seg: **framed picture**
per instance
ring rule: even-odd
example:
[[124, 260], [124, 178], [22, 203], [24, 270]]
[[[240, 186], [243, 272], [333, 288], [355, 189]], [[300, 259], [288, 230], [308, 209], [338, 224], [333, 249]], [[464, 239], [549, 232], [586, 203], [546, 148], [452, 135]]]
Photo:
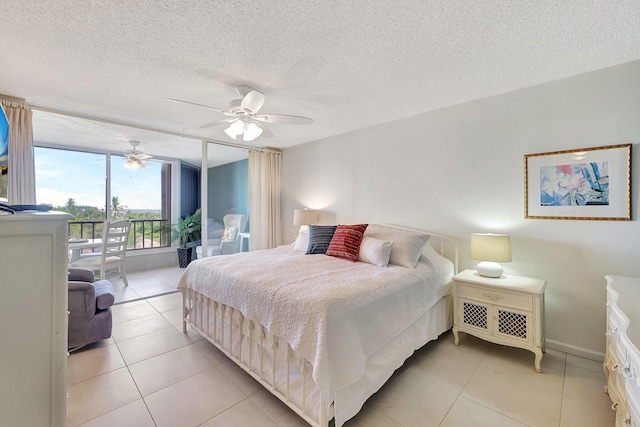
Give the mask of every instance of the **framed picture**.
[[631, 144], [618, 145], [524, 155], [525, 174], [525, 218], [591, 220], [631, 220]]

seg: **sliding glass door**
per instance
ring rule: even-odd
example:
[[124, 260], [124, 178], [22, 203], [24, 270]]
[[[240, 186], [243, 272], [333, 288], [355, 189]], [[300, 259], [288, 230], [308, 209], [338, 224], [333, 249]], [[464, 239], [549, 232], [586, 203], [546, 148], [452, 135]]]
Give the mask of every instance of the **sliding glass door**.
[[133, 222], [129, 247], [137, 249], [168, 246], [169, 242], [161, 238], [161, 233], [153, 231], [162, 223], [168, 221], [170, 203], [166, 203], [166, 199], [170, 197], [170, 188], [166, 188], [170, 179], [166, 178], [171, 175], [171, 163], [159, 161], [149, 161], [143, 169], [133, 170], [122, 167], [126, 159], [117, 155], [84, 152], [51, 148], [34, 147], [36, 182], [36, 203], [50, 205], [56, 210], [68, 212], [75, 217], [70, 223], [69, 235], [73, 237], [92, 238], [100, 237], [104, 219], [127, 219]]

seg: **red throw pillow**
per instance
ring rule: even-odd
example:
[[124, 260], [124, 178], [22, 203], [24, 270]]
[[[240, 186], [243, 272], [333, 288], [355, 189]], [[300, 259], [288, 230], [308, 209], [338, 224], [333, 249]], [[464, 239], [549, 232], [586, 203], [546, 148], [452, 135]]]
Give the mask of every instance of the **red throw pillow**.
[[356, 225], [338, 225], [326, 252], [327, 255], [349, 260], [353, 262], [357, 261], [360, 247], [364, 234], [368, 224], [360, 224]]

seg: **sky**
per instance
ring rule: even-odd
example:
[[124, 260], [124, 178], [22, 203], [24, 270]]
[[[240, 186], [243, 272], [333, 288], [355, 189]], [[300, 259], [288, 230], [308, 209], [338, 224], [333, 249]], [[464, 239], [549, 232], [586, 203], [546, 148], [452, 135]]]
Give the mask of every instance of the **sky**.
[[[38, 204], [49, 204], [55, 206], [65, 206], [69, 198], [73, 198], [76, 205], [85, 205], [104, 208], [105, 202], [106, 155], [98, 154], [34, 147], [36, 179], [36, 200]], [[161, 210], [161, 163], [150, 161], [148, 166], [140, 170], [133, 171], [123, 167], [125, 159], [114, 155], [111, 159], [112, 179], [111, 196], [119, 197], [120, 205], [129, 209], [146, 210]]]

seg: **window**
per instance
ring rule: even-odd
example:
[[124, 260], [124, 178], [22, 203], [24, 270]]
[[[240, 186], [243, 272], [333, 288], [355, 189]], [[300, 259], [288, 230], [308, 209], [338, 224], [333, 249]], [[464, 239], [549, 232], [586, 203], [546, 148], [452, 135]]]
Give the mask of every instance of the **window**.
[[111, 218], [116, 219], [125, 218], [127, 214], [135, 214], [144, 218], [159, 218], [162, 213], [161, 171], [162, 163], [149, 161], [144, 169], [132, 170], [123, 167], [126, 159], [119, 156], [111, 156]]
[[70, 223], [69, 235], [73, 237], [94, 238], [99, 236], [102, 230], [102, 222], [106, 219], [130, 219], [133, 223], [128, 246], [135, 249], [168, 246], [170, 242], [165, 241], [155, 229], [170, 218], [169, 209], [170, 203], [166, 203], [170, 191], [166, 188], [171, 172], [171, 164], [158, 161], [150, 161], [144, 169], [132, 170], [123, 167], [125, 159], [121, 156], [39, 147], [34, 147], [36, 183], [36, 199], [38, 204], [49, 204], [56, 210], [68, 212], [75, 217]]
[[103, 154], [98, 154], [38, 147], [34, 147], [34, 155], [36, 182], [36, 200], [38, 204], [48, 204], [59, 210], [67, 212], [74, 216], [76, 221], [88, 220], [93, 221], [103, 221], [106, 217], [106, 164], [107, 156]]
[[[168, 246], [169, 242], [161, 241], [161, 234], [154, 231], [162, 222], [170, 217], [167, 211], [163, 213], [163, 195], [169, 193], [163, 186], [166, 181], [163, 177], [165, 173], [170, 174], [170, 165], [157, 161], [148, 161], [143, 169], [133, 170], [128, 169], [122, 166], [127, 161], [124, 157], [112, 155], [111, 160], [110, 179], [111, 183], [110, 214], [111, 219], [128, 219], [133, 222], [130, 234], [130, 239], [133, 243], [135, 248], [148, 248], [164, 246]], [[163, 240], [168, 240], [165, 234]]]

